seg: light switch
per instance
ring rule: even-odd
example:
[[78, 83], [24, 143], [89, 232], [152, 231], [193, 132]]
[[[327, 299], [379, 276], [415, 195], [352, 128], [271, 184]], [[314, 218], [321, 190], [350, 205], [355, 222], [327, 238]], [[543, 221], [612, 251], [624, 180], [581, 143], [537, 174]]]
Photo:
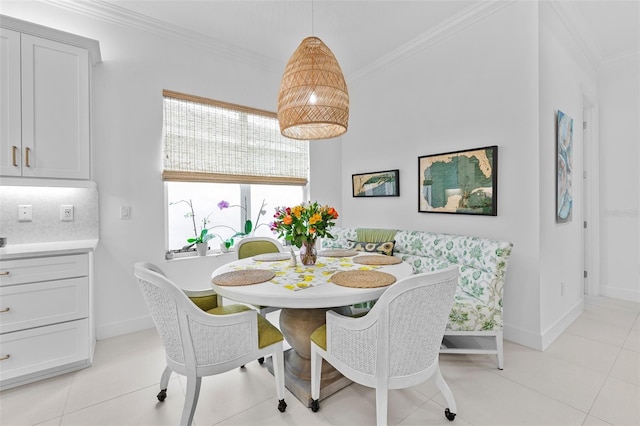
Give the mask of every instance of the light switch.
[[120, 206], [120, 219], [125, 220], [130, 219], [131, 211], [130, 212], [131, 207], [129, 206]]
[[19, 205], [18, 208], [18, 221], [22, 222], [31, 221], [33, 220], [32, 215], [32, 205]]

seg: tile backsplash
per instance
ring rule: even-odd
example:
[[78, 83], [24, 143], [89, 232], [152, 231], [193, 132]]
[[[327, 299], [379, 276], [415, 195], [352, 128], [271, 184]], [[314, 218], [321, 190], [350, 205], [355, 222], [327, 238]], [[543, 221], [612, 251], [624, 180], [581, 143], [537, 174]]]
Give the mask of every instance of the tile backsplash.
[[[56, 187], [24, 186], [0, 186], [0, 237], [7, 237], [7, 245], [32, 243], [94, 239], [99, 238], [99, 204], [97, 187]], [[32, 222], [18, 222], [18, 205], [32, 205]], [[60, 221], [60, 209], [62, 205], [73, 205], [74, 221]]]

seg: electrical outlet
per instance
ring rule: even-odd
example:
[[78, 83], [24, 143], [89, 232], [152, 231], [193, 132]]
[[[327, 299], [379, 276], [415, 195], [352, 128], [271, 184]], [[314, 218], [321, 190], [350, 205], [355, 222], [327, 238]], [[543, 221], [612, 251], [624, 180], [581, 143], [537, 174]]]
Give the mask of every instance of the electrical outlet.
[[74, 206], [72, 205], [61, 205], [60, 208], [60, 220], [63, 221], [73, 221], [74, 219]]
[[33, 217], [32, 216], [32, 205], [19, 205], [18, 208], [18, 221], [23, 222], [32, 221]]

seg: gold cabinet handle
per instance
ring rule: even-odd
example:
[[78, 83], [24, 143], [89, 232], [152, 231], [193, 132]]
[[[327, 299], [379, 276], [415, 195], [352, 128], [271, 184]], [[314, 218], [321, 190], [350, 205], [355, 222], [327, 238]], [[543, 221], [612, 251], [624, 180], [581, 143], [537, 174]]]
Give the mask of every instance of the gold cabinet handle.
[[6, 360], [10, 358], [11, 355], [9, 354], [6, 355], [0, 358], [0, 361]]
[[1, 309], [0, 312], [1, 313], [9, 312], [10, 310], [10, 309], [8, 306], [7, 308]]
[[30, 155], [31, 149], [28, 147], [26, 147], [25, 150], [25, 165], [26, 167], [30, 167]]
[[0, 271], [0, 276], [8, 276], [10, 273], [10, 271]]
[[17, 159], [17, 153], [18, 149], [17, 146], [12, 146], [12, 162], [13, 166], [17, 167], [18, 166]]

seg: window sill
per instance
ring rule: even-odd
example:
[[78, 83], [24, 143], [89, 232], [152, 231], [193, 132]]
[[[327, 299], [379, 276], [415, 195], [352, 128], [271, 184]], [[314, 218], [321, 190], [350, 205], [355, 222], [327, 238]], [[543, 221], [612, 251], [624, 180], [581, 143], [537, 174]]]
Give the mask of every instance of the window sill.
[[230, 253], [234, 252], [233, 248], [227, 252], [223, 252], [220, 250], [211, 249], [207, 251], [206, 256], [199, 256], [195, 250], [174, 252], [172, 251], [167, 251], [165, 254], [165, 260], [171, 261], [172, 260], [176, 260], [193, 258], [204, 257], [216, 257]]

